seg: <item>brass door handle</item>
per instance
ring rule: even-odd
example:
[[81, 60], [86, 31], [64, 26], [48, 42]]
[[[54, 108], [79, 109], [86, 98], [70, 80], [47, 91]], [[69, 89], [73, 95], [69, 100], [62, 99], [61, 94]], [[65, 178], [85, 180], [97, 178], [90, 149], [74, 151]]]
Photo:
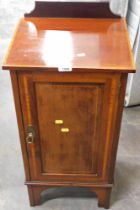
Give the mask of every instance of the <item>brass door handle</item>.
[[29, 145], [30, 144], [34, 143], [35, 136], [35, 132], [33, 126], [31, 125], [29, 125], [26, 130], [26, 141]]

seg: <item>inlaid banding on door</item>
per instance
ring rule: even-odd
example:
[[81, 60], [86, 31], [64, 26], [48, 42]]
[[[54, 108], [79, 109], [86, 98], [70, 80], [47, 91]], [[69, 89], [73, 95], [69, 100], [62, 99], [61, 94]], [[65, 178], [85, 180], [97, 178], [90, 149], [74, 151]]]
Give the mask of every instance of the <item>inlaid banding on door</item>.
[[[101, 111], [102, 102], [101, 100], [103, 92], [104, 84], [84, 83], [60, 83], [40, 82], [34, 81], [34, 93], [37, 99], [36, 104], [37, 113], [39, 130], [40, 136], [40, 154], [42, 154], [41, 161], [41, 166], [42, 174], [53, 174], [57, 173], [68, 174], [85, 174], [89, 175], [91, 174], [97, 176], [98, 166], [98, 148], [99, 138], [100, 138], [96, 132], [98, 125], [96, 125], [100, 118], [100, 112], [98, 112], [99, 108]], [[63, 119], [63, 126], [68, 127], [70, 132], [66, 135], [62, 135], [60, 131], [60, 126], [54, 126], [54, 119]], [[45, 99], [42, 94], [46, 93]], [[67, 151], [73, 151], [74, 154], [70, 153]], [[74, 120], [71, 116], [76, 116]], [[53, 157], [54, 153], [55, 153], [57, 157]], [[79, 160], [77, 157], [79, 151]], [[83, 121], [83, 125], [79, 125]], [[55, 144], [57, 148], [53, 148]], [[80, 95], [79, 99], [76, 97]], [[73, 101], [71, 106], [71, 100]], [[56, 150], [59, 150], [58, 154]], [[96, 149], [96, 155], [94, 153]], [[81, 164], [81, 169], [79, 165], [79, 164]], [[75, 131], [75, 126], [77, 127]], [[53, 165], [53, 168], [50, 166]], [[70, 149], [68, 150], [68, 146]]]

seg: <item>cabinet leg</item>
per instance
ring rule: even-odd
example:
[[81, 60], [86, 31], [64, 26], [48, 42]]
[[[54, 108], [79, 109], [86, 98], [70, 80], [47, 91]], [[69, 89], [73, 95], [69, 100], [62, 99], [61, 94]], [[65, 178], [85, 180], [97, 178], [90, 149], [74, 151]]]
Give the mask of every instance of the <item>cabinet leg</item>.
[[[106, 208], [104, 209], [109, 209], [110, 205], [110, 200], [112, 188], [92, 188], [91, 190], [96, 193], [96, 194], [98, 198], [98, 206], [101, 207]], [[46, 188], [46, 186], [28, 186], [28, 191], [30, 203], [31, 207], [32, 206], [40, 205], [41, 203], [41, 196], [42, 190], [43, 192]]]
[[41, 193], [44, 189], [44, 187], [32, 186], [28, 186], [28, 191], [30, 203], [31, 207], [32, 206], [40, 205], [41, 203]]
[[97, 193], [98, 201], [98, 206], [101, 207], [106, 208], [104, 209], [109, 209], [110, 205], [111, 191], [113, 190], [110, 188], [105, 188], [101, 189], [97, 189], [95, 192]]

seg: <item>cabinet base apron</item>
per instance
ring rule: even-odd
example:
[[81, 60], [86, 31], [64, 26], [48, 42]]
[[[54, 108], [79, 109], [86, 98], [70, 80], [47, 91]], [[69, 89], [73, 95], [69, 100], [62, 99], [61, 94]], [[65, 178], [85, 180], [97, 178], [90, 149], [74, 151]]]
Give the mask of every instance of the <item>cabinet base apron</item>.
[[42, 197], [41, 195], [43, 191], [45, 191], [50, 188], [57, 187], [77, 187], [88, 188], [88, 189], [96, 194], [98, 201], [98, 206], [107, 209], [110, 207], [110, 203], [111, 193], [113, 185], [114, 184], [105, 184], [95, 185], [80, 183], [57, 183], [47, 182], [49, 183], [43, 182], [27, 182], [29, 181], [25, 182], [25, 186], [26, 184], [28, 188], [29, 199], [30, 201], [30, 205], [33, 206], [41, 205], [42, 203]]

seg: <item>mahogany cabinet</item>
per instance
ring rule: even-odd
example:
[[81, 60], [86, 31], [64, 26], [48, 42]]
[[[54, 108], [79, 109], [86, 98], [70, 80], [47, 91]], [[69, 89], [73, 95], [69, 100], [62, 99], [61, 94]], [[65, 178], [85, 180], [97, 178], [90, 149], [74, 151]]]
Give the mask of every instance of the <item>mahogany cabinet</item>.
[[109, 208], [110, 195], [113, 184], [115, 162], [121, 121], [128, 72], [135, 73], [135, 68], [131, 51], [126, 27], [125, 20], [120, 18], [99, 19], [91, 18], [86, 19], [82, 18], [46, 18], [28, 17], [20, 20], [14, 37], [3, 65], [3, 69], [10, 69], [19, 128], [21, 145], [25, 169], [26, 179], [25, 184], [27, 185], [31, 204], [32, 206], [41, 204], [41, 192], [51, 187], [69, 186], [88, 187], [97, 194], [100, 207]]

